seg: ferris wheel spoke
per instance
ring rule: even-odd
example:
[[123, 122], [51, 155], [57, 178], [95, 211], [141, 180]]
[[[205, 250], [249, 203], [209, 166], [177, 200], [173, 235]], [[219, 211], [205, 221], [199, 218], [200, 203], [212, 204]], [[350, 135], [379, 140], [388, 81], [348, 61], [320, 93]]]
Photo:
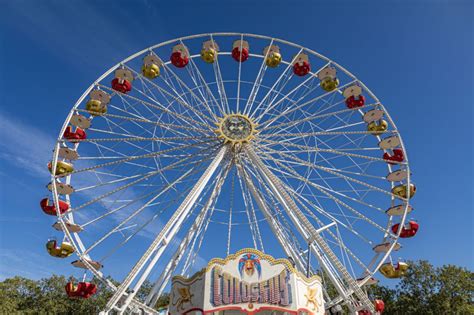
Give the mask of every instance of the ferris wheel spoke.
[[[327, 181], [316, 171], [317, 172], [319, 176], [327, 186], [327, 187], [322, 186], [312, 182], [309, 179], [302, 176], [293, 169], [293, 168], [286, 165], [279, 160], [272, 157], [266, 154], [263, 155], [265, 155], [278, 166], [287, 170], [290, 173], [284, 172], [280, 169], [269, 166], [271, 169], [284, 175], [292, 178], [301, 180], [305, 185], [309, 185], [321, 189], [326, 189], [330, 191], [334, 191], [333, 190]], [[354, 190], [352, 186], [352, 191], [357, 194]], [[380, 211], [384, 211], [381, 208]], [[355, 200], [357, 199], [351, 198]], [[348, 220], [348, 224], [350, 224], [349, 222]], [[365, 202], [364, 205], [366, 205]]]
[[[277, 133], [273, 134], [267, 134], [261, 135], [262, 138], [266, 138], [293, 137], [293, 139], [300, 137], [309, 137], [322, 136], [345, 135], [372, 135], [378, 131], [319, 131], [321, 132], [299, 133], [293, 133], [281, 134]], [[380, 133], [390, 133], [394, 131], [385, 131], [383, 132], [377, 132]], [[352, 126], [345, 126], [337, 128], [339, 129], [348, 127]], [[360, 125], [364, 123], [357, 123], [353, 125]]]
[[148, 171], [147, 173], [137, 174], [124, 177], [118, 179], [114, 179], [112, 180], [89, 186], [77, 188], [75, 188], [75, 192], [81, 192], [109, 185], [111, 185], [122, 182], [130, 180], [136, 178], [148, 175], [149, 173]]
[[[231, 111], [228, 102], [227, 95], [226, 95], [224, 82], [223, 80], [219, 62], [219, 58], [216, 58], [215, 63], [214, 61], [213, 66], [215, 77], [217, 84], [219, 96], [222, 103], [222, 108], [228, 113], [232, 112]], [[211, 33], [210, 37], [212, 41], [214, 40], [212, 35]]]
[[69, 141], [73, 143], [91, 142], [95, 143], [96, 142], [116, 142], [137, 141], [160, 141], [165, 142], [170, 144], [174, 144], [174, 142], [189, 140], [207, 139], [211, 139], [215, 137], [209, 136], [199, 136], [177, 137], [145, 137], [135, 136], [137, 137], [123, 138], [99, 138], [78, 140], [74, 139]]
[[[334, 149], [320, 149], [320, 151], [312, 151], [312, 149], [305, 150], [301, 151], [307, 153], [315, 152], [320, 154], [314, 156], [315, 162], [317, 157], [323, 160], [328, 165], [332, 168], [336, 168], [331, 160], [341, 159], [339, 158], [345, 157], [353, 163], [352, 165], [358, 168], [362, 172], [364, 172], [360, 165], [360, 163], [356, 163], [353, 158], [355, 153], [350, 153], [350, 151], [365, 151], [369, 150], [371, 148], [358, 149], [360, 148], [351, 148], [346, 150], [342, 149], [332, 152], [325, 150], [332, 150]], [[281, 143], [288, 153], [295, 155], [292, 151], [287, 149], [286, 147], [291, 146], [287, 140]], [[325, 141], [320, 138], [319, 139], [320, 145], [325, 147], [330, 148], [332, 147]], [[334, 157], [326, 157], [323, 153], [334, 153]], [[308, 148], [310, 148], [313, 146], [304, 145]], [[370, 159], [371, 162], [374, 162], [374, 159]], [[379, 148], [374, 148], [378, 151], [379, 151]], [[342, 152], [342, 154], [338, 154], [338, 152]], [[349, 151], [348, 154], [344, 151]], [[305, 139], [307, 138], [302, 138]]]
[[[245, 213], [246, 213], [250, 231], [251, 236], [252, 234], [253, 247], [257, 249], [258, 249], [257, 241], [258, 237], [256, 233], [255, 227], [254, 224], [257, 224], [257, 221], [250, 217], [249, 208], [249, 202], [247, 193], [242, 185], [242, 182], [240, 177], [238, 177], [241, 191], [242, 191], [242, 199], [244, 203]], [[236, 171], [237, 175], [238, 176], [238, 172], [237, 173]]]
[[[274, 109], [280, 104], [284, 101], [288, 99], [288, 97], [297, 91], [311, 80], [315, 80], [315, 76], [310, 76], [290, 91], [275, 103], [272, 102], [276, 99], [276, 97], [271, 101], [263, 112], [259, 116], [256, 120], [258, 123], [270, 110]], [[291, 75], [290, 78], [292, 77]]]
[[[287, 171], [270, 166], [268, 166], [270, 170], [275, 171], [280, 174], [282, 175], [284, 180], [287, 181], [286, 186], [287, 187], [289, 187], [288, 179], [290, 178], [294, 178], [298, 177], [296, 176], [292, 173], [290, 173]], [[348, 227], [349, 225], [352, 229], [352, 224], [344, 214], [340, 206], [341, 205], [336, 204], [336, 205], [340, 212], [342, 217], [346, 220]], [[320, 204], [319, 200], [323, 198], [320, 196], [315, 196], [312, 190], [310, 188], [309, 190], [310, 192], [315, 199], [317, 203], [318, 203], [320, 208], [318, 209], [323, 209], [324, 207]], [[301, 181], [304, 187], [305, 186], [310, 186], [307, 181]], [[332, 215], [328, 212], [325, 216], [329, 218], [331, 217], [332, 219]], [[302, 193], [297, 191], [298, 189], [295, 190], [295, 195], [298, 195]], [[326, 195], [325, 197], [329, 199]]]
[[74, 174], [82, 172], [114, 165], [141, 159], [156, 157], [164, 155], [175, 151], [179, 151], [190, 148], [194, 147], [198, 147], [203, 144], [209, 144], [211, 141], [205, 141], [199, 142], [193, 144], [189, 144], [178, 146], [163, 150], [145, 154], [136, 156], [130, 156], [126, 158], [122, 158], [118, 160], [96, 165], [89, 167], [81, 169], [74, 170], [74, 171], [67, 174]]
[[[190, 122], [194, 126], [198, 125], [203, 127], [207, 130], [211, 130], [209, 124], [204, 122], [198, 121], [188, 116], [182, 115], [175, 111], [171, 110], [164, 106], [159, 102], [147, 95], [146, 97], [152, 102], [146, 101], [135, 97], [128, 94], [121, 93], [114, 90], [104, 85], [100, 84], [98, 86], [104, 89], [115, 93], [122, 99], [126, 99], [134, 101], [139, 104], [145, 107], [153, 108], [177, 118], [189, 124]], [[176, 102], [177, 98], [168, 92], [167, 91], [166, 95], [173, 98]]]
[[[356, 231], [349, 221], [345, 224], [332, 214], [325, 210], [319, 202], [320, 197], [315, 195], [312, 190], [309, 191], [311, 195], [311, 200], [314, 200], [319, 204], [317, 205], [305, 197], [287, 184], [285, 186], [294, 198], [300, 203], [302, 203], [301, 199], [308, 204], [312, 208], [325, 217], [331, 221], [335, 222], [346, 229], [366, 243], [372, 246], [372, 242]], [[317, 219], [320, 226], [323, 226], [314, 214], [307, 206], [303, 204], [305, 209], [311, 217]], [[280, 170], [279, 172], [284, 176], [288, 176], [292, 177], [292, 175], [286, 172]], [[341, 212], [341, 216], [347, 219], [347, 216]], [[277, 171], [277, 169], [271, 168], [272, 170]]]
[[[289, 108], [284, 111], [276, 116], [264, 122], [262, 122], [261, 126], [262, 130], [268, 127], [273, 123], [279, 119], [303, 108], [308, 105], [314, 104], [316, 102], [325, 98], [326, 97], [335, 93], [339, 90], [335, 90], [333, 91], [324, 93], [324, 94], [317, 96], [314, 98], [304, 102], [303, 103], [292, 108]], [[340, 90], [353, 84], [357, 82], [356, 80], [348, 83], [338, 88]]]
[[[337, 169], [331, 162], [322, 155], [319, 156], [331, 167], [329, 168], [333, 170]], [[345, 180], [346, 182], [354, 192], [354, 193], [360, 197], [359, 193], [355, 190], [351, 183], [348, 182], [346, 178]], [[313, 163], [308, 157], [308, 163], [311, 165], [316, 165], [316, 157], [315, 155]], [[316, 172], [319, 176], [324, 182], [328, 187], [329, 185], [319, 173], [316, 169]], [[297, 159], [299, 159], [296, 155], [291, 152], [288, 153], [291, 153], [291, 156]], [[349, 158], [350, 160], [355, 163], [353, 159], [350, 156]], [[284, 147], [287, 144], [283, 144]], [[279, 153], [284, 153], [280, 151]], [[325, 142], [320, 141], [323, 143]]]
[[[268, 67], [266, 65], [266, 60], [268, 55], [270, 51], [270, 49], [269, 48], [266, 52], [265, 56], [264, 56], [257, 75], [253, 85], [248, 99], [245, 106], [244, 105], [243, 114], [245, 115], [249, 115], [250, 113], [255, 100], [258, 93], [266, 71]], [[268, 47], [270, 47], [273, 45], [274, 39], [272, 38]]]
[[[107, 197], [113, 194], [128, 188], [149, 178], [156, 175], [168, 170], [173, 169], [177, 167], [182, 165], [194, 156], [189, 156], [180, 160], [161, 169], [154, 171], [150, 172], [146, 175], [125, 185], [118, 187], [87, 202], [81, 205], [71, 209], [61, 215], [64, 216], [70, 213], [75, 212]], [[186, 165], [192, 164], [188, 162]], [[212, 152], [207, 151], [210, 153]]]
[[[101, 114], [101, 117], [112, 119], [117, 119], [123, 121], [133, 121], [141, 123], [150, 124], [167, 130], [176, 132], [176, 129], [180, 129], [188, 131], [204, 133], [208, 133], [208, 131], [204, 129], [198, 128], [194, 126], [185, 126], [176, 124], [172, 124], [155, 121], [150, 120], [150, 119], [127, 116], [118, 115], [105, 113], [106, 114]], [[78, 113], [79, 112], [89, 113], [87, 112], [89, 111], [81, 109], [77, 109]], [[129, 112], [123, 111], [127, 114]], [[185, 135], [184, 133], [181, 135]]]
[[[366, 190], [358, 189], [354, 188], [352, 184], [346, 180], [346, 182], [348, 185], [350, 189], [348, 192], [352, 192], [357, 195], [360, 200], [362, 198], [360, 194], [362, 192], [371, 191], [373, 190]], [[329, 177], [323, 176], [316, 170], [314, 170], [316, 174], [317, 174], [319, 178], [318, 179], [322, 180], [326, 185], [330, 187], [330, 186], [327, 181], [327, 180], [334, 179], [338, 179], [338, 177], [337, 176], [333, 177]], [[305, 186], [307, 186], [305, 181], [300, 187], [301, 191]], [[297, 166], [302, 166], [298, 163], [285, 163], [289, 165], [294, 164]], [[284, 160], [278, 159], [273, 158], [274, 161], [284, 162]], [[346, 192], [345, 190], [338, 190], [339, 193]], [[356, 199], [351, 197], [347, 197], [350, 198], [354, 201], [358, 200]], [[308, 174], [307, 179], [309, 182], [309, 175], [311, 174]], [[384, 211], [382, 209], [378, 208], [380, 211]], [[326, 188], [325, 187], [320, 185], [320, 187]], [[330, 188], [331, 190], [332, 192], [332, 188]]]
[[[325, 118], [354, 111], [358, 111], [358, 109], [347, 108], [345, 109], [336, 111], [318, 115], [313, 115], [312, 113], [306, 117], [301, 119], [293, 120], [288, 120], [287, 122], [283, 122], [276, 125], [266, 127], [262, 129], [262, 132], [274, 129], [283, 130], [287, 129], [280, 129], [284, 127], [290, 128], [306, 122], [308, 122], [322, 118]], [[364, 108], [370, 108], [379, 105], [378, 103], [368, 104], [364, 105]], [[337, 102], [338, 105], [342, 103], [342, 102]], [[261, 124], [264, 125], [265, 123]]]
[[124, 209], [133, 204], [148, 197], [157, 193], [162, 190], [164, 186], [145, 194], [141, 195], [136, 198], [126, 202], [126, 203], [101, 215], [95, 218], [91, 219], [83, 224], [81, 224], [81, 227], [84, 228], [89, 225], [93, 224], [123, 209]]
[[140, 207], [126, 218], [120, 223], [94, 243], [86, 249], [83, 253], [85, 255], [89, 253], [93, 249], [105, 240], [119, 229], [121, 228], [148, 207], [148, 205], [154, 201], [161, 196], [187, 176], [191, 173], [192, 169], [190, 169], [177, 179], [154, 196], [142, 206]]
[[[340, 173], [349, 174], [357, 176], [365, 177], [375, 179], [382, 180], [386, 180], [386, 177], [384, 176], [380, 176], [372, 175], [365, 173], [348, 171], [344, 169], [340, 168], [338, 169], [332, 168], [328, 168], [331, 170], [336, 171]], [[284, 152], [293, 153], [298, 153], [301, 151], [286, 151]], [[331, 160], [329, 159], [325, 160], [327, 161]], [[283, 161], [285, 160], [281, 160], [279, 161]], [[293, 164], [297, 164], [299, 163], [295, 163]]]
[[[161, 87], [149, 79], [146, 78], [142, 75], [134, 71], [133, 71], [140, 79], [144, 85], [149, 85], [156, 89], [163, 94], [165, 94], [184, 107], [194, 113], [201, 121], [201, 122], [208, 126], [210, 124], [207, 122], [214, 122], [211, 118], [203, 113], [195, 109], [193, 105], [189, 101], [184, 99], [182, 95], [186, 96], [185, 92], [181, 93], [176, 91], [175, 87], [170, 84], [168, 80], [161, 79], [166, 85], [173, 93], [171, 93]], [[195, 97], [197, 97], [192, 90], [191, 90], [184, 83], [180, 84], [181, 87], [185, 86], [189, 93]], [[165, 65], [165, 68], [177, 78], [178, 82], [182, 82], [170, 68]], [[150, 99], [156, 101], [156, 99], [149, 96], [146, 96]], [[200, 99], [197, 104], [201, 103]], [[145, 92], [141, 94], [147, 95]]]
[[[193, 97], [196, 102], [196, 104], [200, 104], [204, 105], [204, 106], [210, 115], [210, 116], [214, 121], [216, 118], [215, 113], [211, 109], [208, 104], [202, 92], [199, 88], [199, 86], [197, 83], [196, 78], [195, 76], [191, 74], [190, 69], [191, 68], [187, 67], [188, 71], [188, 73], [193, 81], [201, 96], [201, 98], [197, 95], [194, 92], [184, 81], [180, 79], [172, 69], [165, 64], [165, 69], [170, 72], [179, 84], [186, 89], [188, 93]], [[191, 59], [191, 65], [194, 63], [193, 58], [189, 58]], [[200, 70], [196, 67], [193, 67], [198, 71]]]
[[110, 135], [118, 135], [120, 136], [132, 138], [137, 138], [141, 136], [136, 136], [130, 133], [123, 133], [115, 132], [107, 130], [96, 128], [90, 128], [87, 130], [92, 131], [99, 133], [104, 133]]
[[[240, 92], [241, 74], [242, 62], [238, 62], [238, 74], [237, 93], [236, 112], [239, 113], [240, 111]], [[242, 56], [243, 48], [242, 50], [243, 40], [243, 33], [240, 38], [240, 45], [239, 49], [240, 53], [239, 60], [242, 60]]]
[[290, 70], [292, 65], [296, 59], [297, 55], [298, 55], [303, 51], [302, 47], [294, 57], [293, 57], [291, 62], [287, 64], [286, 68], [283, 70], [281, 74], [274, 83], [267, 93], [262, 99], [259, 105], [252, 111], [254, 112], [249, 112], [249, 117], [253, 117], [257, 112], [270, 95], [275, 89], [283, 78], [287, 78], [287, 77], [291, 76]]
[[[180, 102], [175, 99], [169, 100], [168, 98], [169, 96], [159, 91], [164, 100], [168, 103], [166, 105], [166, 109], [174, 113], [173, 115], [168, 112], [162, 112], [168, 114], [170, 118], [174, 119], [179, 118], [189, 123], [190, 120], [194, 120], [192, 116], [192, 112], [186, 107], [183, 108], [179, 106], [172, 106], [175, 104], [180, 106]], [[139, 93], [148, 101], [158, 105], [164, 106], [157, 96], [155, 96], [153, 92], [146, 93], [138, 89], [138, 93]], [[199, 123], [203, 126], [207, 128], [208, 124], [200, 118]], [[152, 110], [145, 104], [144, 108], [150, 111]], [[159, 120], [161, 120], [154, 113], [153, 115]], [[182, 121], [176, 121], [177, 124]]]
[[366, 187], [373, 191], [377, 191], [379, 192], [395, 198], [399, 197], [387, 191], [361, 181], [345, 175], [339, 173], [336, 169], [332, 169], [322, 166], [308, 162], [293, 156], [282, 152], [275, 151], [272, 153], [276, 153], [281, 156], [294, 161], [299, 165], [303, 165], [314, 169], [318, 169], [326, 172], [349, 181], [353, 182]]
[[[295, 152], [312, 152], [325, 153], [329, 153], [337, 155], [350, 157], [359, 158], [371, 161], [387, 163], [383, 158], [379, 158], [371, 156], [364, 155], [353, 153], [347, 151], [360, 151], [362, 148], [355, 148], [345, 149], [345, 151], [336, 150], [330, 149], [324, 149], [303, 145], [296, 144], [287, 142], [284, 142], [284, 146], [301, 149]], [[282, 145], [282, 142], [261, 139], [262, 142], [270, 143], [268, 144], [272, 145]], [[371, 151], [380, 151], [380, 148], [365, 148], [366, 150]], [[269, 146], [263, 146], [267, 150], [271, 150], [277, 152], [277, 151], [269, 148]], [[404, 162], [393, 163], [395, 164], [402, 165], [407, 164]], [[288, 150], [289, 153], [293, 151]]]
[[[161, 185], [158, 189], [155, 189], [145, 194], [140, 195], [133, 199], [129, 200], [124, 200], [122, 205], [115, 208], [95, 218], [89, 220], [81, 225], [82, 229], [89, 225], [93, 224], [107, 217], [132, 205], [141, 200], [143, 200], [162, 191], [164, 188], [170, 185], [170, 183], [166, 183]], [[203, 167], [194, 167], [193, 171], [184, 179], [180, 183], [184, 184], [192, 179], [187, 179], [193, 174], [203, 169]], [[150, 207], [157, 205], [163, 205], [165, 202], [157, 203], [150, 203], [149, 206]], [[118, 200], [114, 200], [113, 205], [118, 202]], [[166, 202], [171, 204], [174, 200]], [[174, 187], [171, 188], [174, 189]]]
[[[210, 103], [215, 105], [219, 111], [221, 116], [224, 116], [225, 109], [220, 106], [220, 104], [215, 97], [214, 93], [210, 90], [209, 86], [196, 63], [194, 62], [194, 58], [190, 58], [190, 63], [191, 67], [187, 68], [190, 75], [204, 102], [208, 110], [216, 121], [217, 117], [214, 111], [209, 107], [208, 103], [208, 99], [210, 98], [213, 100]], [[205, 87], [204, 91], [201, 91], [200, 87]], [[194, 68], [196, 73], [195, 75], [193, 70]], [[203, 95], [206, 94], [207, 98]]]
[[[268, 116], [267, 120], [272, 120], [272, 118], [277, 117], [282, 113], [289, 111], [292, 108], [297, 105], [314, 91], [319, 88], [319, 83], [314, 84], [316, 80], [312, 80], [310, 86], [304, 85], [306, 91], [299, 94], [303, 94], [298, 97], [298, 91], [294, 94], [294, 98], [298, 99], [294, 100], [288, 97], [280, 107], [280, 110], [274, 108], [275, 113], [269, 111], [266, 115]], [[287, 115], [285, 115], [280, 118], [292, 121], [296, 118], [291, 118]], [[304, 109], [299, 110], [303, 113], [305, 113]], [[294, 116], [297, 112], [293, 114]]]
[[[317, 77], [312, 74], [297, 86], [287, 93], [275, 103], [274, 102], [277, 96], [274, 97], [269, 103], [267, 107], [263, 113], [256, 119], [259, 121], [267, 114], [272, 110], [276, 110], [277, 106], [283, 102], [289, 100], [290, 95], [298, 93], [303, 88], [301, 87], [306, 87], [307, 91], [297, 100], [296, 104], [306, 98], [308, 95], [319, 87], [319, 83], [315, 85], [315, 86], [311, 88], [307, 87], [307, 84], [309, 82], [313, 83]], [[283, 112], [291, 110], [291, 106], [282, 106]], [[317, 70], [315, 73], [317, 73], [329, 65], [329, 63]]]
[[244, 193], [242, 194], [245, 210], [249, 224], [249, 227], [251, 232], [254, 248], [258, 249], [257, 240], [259, 241], [260, 249], [264, 252], [263, 242], [260, 233], [260, 231], [255, 213], [255, 210], [252, 199], [248, 190], [248, 187], [244, 186], [241, 173], [237, 172], [238, 177], [241, 191]]
[[[189, 186], [177, 196], [173, 198], [173, 200], [166, 202], [168, 204], [165, 206], [161, 206], [161, 210], [156, 214], [142, 224], [130, 235], [117, 245], [102, 258], [99, 261], [103, 261], [109, 257], [117, 251], [147, 227], [151, 223], [158, 218], [167, 210], [172, 206], [179, 200], [188, 194], [192, 188], [192, 186]], [[184, 177], [189, 177], [192, 173], [196, 173], [203, 170], [203, 167], [196, 169], [190, 169], [193, 171]], [[153, 206], [153, 202], [147, 205], [146, 207], [149, 207]], [[193, 207], [194, 210], [198, 203], [197, 203]], [[182, 183], [185, 181], [183, 180], [178, 183]], [[121, 227], [116, 231], [120, 231]], [[179, 251], [178, 255], [182, 253]], [[174, 183], [171, 185], [176, 186]], [[193, 230], [193, 226], [190, 230]]]
[[[300, 271], [305, 270], [305, 264], [302, 262], [300, 254], [298, 251], [301, 250], [301, 246], [295, 236], [290, 237], [291, 231], [288, 227], [288, 221], [283, 220], [287, 227], [283, 226], [280, 218], [281, 212], [276, 211], [276, 215], [272, 213], [270, 209], [278, 209], [275, 202], [273, 201], [272, 205], [267, 204], [269, 203], [261, 192], [258, 191], [250, 177], [247, 173], [245, 168], [243, 168], [239, 163], [238, 169], [245, 181], [245, 185], [254, 198], [260, 209], [264, 214], [266, 221], [269, 225], [271, 230], [280, 244], [280, 245], [288, 257], [293, 257]], [[267, 196], [270, 200], [273, 193], [269, 193], [265, 184], [262, 185], [267, 192]], [[252, 175], [256, 178], [256, 174]], [[259, 181], [260, 185], [263, 184]]]
[[[279, 166], [285, 169], [293, 175], [295, 179], [298, 179], [306, 182], [313, 187], [331, 199], [336, 203], [347, 209], [353, 213], [362, 220], [370, 224], [384, 233], [388, 232], [384, 228], [367, 217], [352, 207], [342, 201], [329, 192], [325, 189], [324, 189], [319, 185], [307, 180], [303, 177], [296, 173], [290, 168], [278, 162], [276, 162]], [[279, 169], [273, 168], [274, 171], [282, 172]], [[393, 234], [392, 237], [396, 238]]]
[[[103, 86], [97, 86], [98, 89], [106, 89], [110, 92], [112, 92], [111, 97], [111, 103], [113, 100], [113, 103], [108, 104], [108, 107], [117, 111], [125, 113], [130, 116], [137, 117], [135, 118], [145, 119], [146, 113], [139, 111], [136, 105], [138, 103], [135, 98], [128, 98], [123, 96], [123, 94], [102, 85]], [[156, 116], [154, 112], [148, 107], [145, 105], [140, 109], [144, 110], [145, 109], [154, 116]]]

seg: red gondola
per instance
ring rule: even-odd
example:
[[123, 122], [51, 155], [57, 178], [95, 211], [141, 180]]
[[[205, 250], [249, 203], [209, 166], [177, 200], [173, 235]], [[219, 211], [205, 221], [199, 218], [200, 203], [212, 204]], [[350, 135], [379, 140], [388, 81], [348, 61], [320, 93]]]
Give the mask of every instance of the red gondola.
[[374, 304], [376, 312], [381, 313], [379, 314], [383, 313], [385, 305], [383, 301], [384, 300], [376, 299], [374, 302]]
[[76, 285], [73, 284], [73, 282], [68, 282], [65, 288], [67, 295], [71, 298], [88, 298], [96, 293], [97, 289], [96, 285], [92, 283], [86, 282], [80, 282]]
[[184, 67], [188, 64], [189, 60], [189, 58], [185, 56], [183, 58], [181, 52], [177, 51], [179, 52], [173, 52], [170, 58], [171, 63], [175, 66], [179, 68], [183, 68]]
[[394, 165], [397, 163], [391, 163], [394, 162], [402, 162], [404, 159], [404, 154], [402, 149], [393, 149], [393, 155], [391, 155], [388, 153], [384, 153], [383, 158], [385, 160], [390, 164]]
[[68, 126], [65, 131], [63, 137], [71, 141], [78, 140], [82, 140], [86, 139], [86, 132], [82, 129], [78, 127], [76, 127], [75, 131], [72, 131], [72, 126]]
[[[48, 198], [45, 198], [40, 201], [40, 205], [42, 209], [46, 214], [51, 215], [56, 215], [57, 213], [55, 205], [53, 201]], [[69, 210], [69, 204], [64, 201], [60, 200], [59, 201], [59, 213], [62, 214]]]
[[311, 70], [310, 63], [306, 61], [301, 61], [303, 62], [295, 63], [293, 66], [293, 71], [295, 75], [300, 76], [304, 76], [308, 74]]
[[249, 57], [249, 52], [248, 48], [242, 48], [242, 52], [240, 49], [240, 47], [234, 47], [232, 51], [232, 58], [238, 62], [245, 62]]
[[351, 95], [353, 96], [348, 97], [345, 102], [347, 107], [351, 109], [361, 107], [365, 105], [365, 97], [362, 95], [357, 96]]
[[[377, 314], [382, 314], [384, 310], [385, 305], [384, 304], [383, 300], [377, 299], [374, 301], [374, 305], [376, 313]], [[366, 310], [360, 310], [362, 311], [358, 311], [358, 315], [372, 315], [372, 313], [370, 311]]]
[[293, 66], [293, 71], [295, 75], [300, 76], [304, 76], [311, 72], [311, 66], [310, 64], [308, 55], [304, 53], [300, 53], [299, 55], [295, 56]]
[[[419, 228], [419, 224], [417, 222], [413, 221], [409, 221], [408, 223], [403, 226], [400, 235], [401, 238], [407, 238], [415, 236]], [[397, 235], [399, 228], [400, 224], [398, 223], [392, 226], [392, 232]]]
[[111, 84], [113, 89], [117, 91], [125, 94], [131, 91], [132, 87], [132, 85], [128, 80], [116, 78], [112, 80]]
[[170, 55], [170, 60], [173, 65], [178, 68], [182, 68], [186, 66], [188, 64], [189, 60], [189, 52], [187, 48], [187, 47], [182, 44], [178, 44], [173, 47], [171, 57]]

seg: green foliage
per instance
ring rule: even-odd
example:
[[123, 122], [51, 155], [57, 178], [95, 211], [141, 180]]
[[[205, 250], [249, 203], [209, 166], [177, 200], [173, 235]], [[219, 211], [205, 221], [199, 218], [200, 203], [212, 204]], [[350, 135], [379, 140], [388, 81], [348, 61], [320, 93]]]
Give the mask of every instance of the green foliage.
[[384, 314], [428, 314], [436, 315], [441, 314], [474, 314], [474, 305], [473, 301], [474, 287], [474, 273], [464, 268], [448, 265], [436, 268], [426, 261], [421, 260], [416, 262], [408, 262], [410, 266], [407, 273], [403, 276], [395, 289], [391, 289], [381, 286], [371, 286], [368, 290], [369, 296], [374, 299], [377, 298], [382, 299], [385, 303], [385, 309]]
[[[415, 262], [408, 262], [410, 266], [407, 273], [401, 278], [397, 286], [393, 289], [379, 285], [374, 285], [366, 287], [369, 296], [371, 300], [380, 299], [384, 301], [385, 305], [384, 315], [388, 315], [393, 314], [397, 315], [414, 314], [426, 315], [451, 314], [474, 314], [474, 273], [464, 268], [451, 265], [446, 265], [436, 268], [426, 261], [422, 260]], [[323, 279], [327, 292], [331, 298], [336, 298], [338, 294], [335, 288], [323, 272], [317, 272]], [[344, 314], [348, 313], [348, 309], [344, 306]]]
[[[88, 299], [71, 299], [66, 295], [65, 288], [67, 282], [72, 281], [77, 284], [78, 280], [72, 277], [68, 279], [63, 276], [52, 275], [54, 276], [36, 281], [20, 277], [9, 278], [0, 283], [0, 314], [97, 314], [104, 308], [112, 293], [103, 283], [94, 278], [90, 281], [98, 286], [97, 293]], [[143, 301], [151, 290], [152, 286], [150, 282], [146, 281], [136, 296]], [[162, 307], [167, 305], [169, 301], [169, 294], [164, 294], [158, 301], [157, 308]], [[118, 284], [110, 278], [109, 278], [114, 284]]]
[[397, 301], [385, 309], [387, 314], [474, 314], [474, 304], [473, 300], [474, 288], [474, 273], [464, 268], [451, 265], [446, 265], [436, 268], [426, 261], [419, 261], [417, 262], [409, 262], [410, 266], [408, 271], [401, 280], [396, 289], [396, 294], [392, 300]]
[[[474, 274], [465, 268], [449, 265], [436, 268], [426, 261], [409, 262], [410, 268], [395, 289], [377, 285], [367, 287], [368, 293], [371, 299], [382, 299], [385, 303], [385, 315], [394, 314], [400, 315], [411, 314], [474, 314], [474, 304], [473, 300], [474, 288]], [[54, 275], [37, 281], [19, 277], [9, 278], [0, 283], [0, 314], [96, 314], [104, 308], [112, 293], [106, 286], [96, 279], [91, 279], [98, 287], [97, 294], [88, 299], [71, 299], [66, 296], [64, 287], [69, 280], [77, 282], [74, 278], [67, 279], [63, 276]], [[153, 286], [150, 282], [146, 282], [137, 294], [138, 299], [144, 300]], [[158, 309], [169, 305], [169, 294], [162, 294], [155, 307]], [[324, 282], [331, 297], [338, 296], [336, 291], [329, 281]], [[323, 273], [319, 273], [325, 281], [327, 279]], [[343, 310], [347, 312], [347, 307]]]

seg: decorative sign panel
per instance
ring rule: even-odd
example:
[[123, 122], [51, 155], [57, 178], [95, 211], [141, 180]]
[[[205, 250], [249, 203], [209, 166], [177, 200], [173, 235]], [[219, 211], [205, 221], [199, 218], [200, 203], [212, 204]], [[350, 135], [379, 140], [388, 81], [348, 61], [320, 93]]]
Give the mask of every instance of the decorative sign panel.
[[294, 268], [287, 259], [275, 259], [254, 249], [243, 249], [224, 259], [212, 259], [206, 268], [188, 279], [178, 276], [173, 278], [169, 311], [171, 315], [178, 314], [203, 314], [216, 313], [226, 310], [226, 314], [233, 310], [236, 314], [241, 313], [253, 314], [265, 311], [277, 311], [292, 314], [324, 314], [324, 305], [321, 282], [319, 276], [314, 276], [308, 279]]

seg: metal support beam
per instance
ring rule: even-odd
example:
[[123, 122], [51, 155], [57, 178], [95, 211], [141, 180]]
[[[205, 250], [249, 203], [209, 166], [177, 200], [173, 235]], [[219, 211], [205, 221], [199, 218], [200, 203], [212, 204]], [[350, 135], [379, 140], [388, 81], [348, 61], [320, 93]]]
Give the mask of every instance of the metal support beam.
[[303, 271], [304, 269], [304, 265], [300, 257], [295, 248], [290, 245], [286, 238], [282, 228], [279, 223], [272, 214], [270, 210], [260, 194], [255, 187], [253, 182], [246, 172], [243, 169], [242, 165], [239, 162], [236, 167], [244, 180], [250, 192], [257, 203], [271, 229], [287, 256], [292, 257], [296, 264], [298, 270]]
[[148, 306], [152, 307], [156, 304], [164, 289], [168, 283], [174, 271], [184, 256], [184, 254], [192, 239], [193, 239], [203, 223], [206, 216], [221, 190], [221, 188], [231, 168], [232, 163], [229, 163], [227, 167], [221, 171], [221, 175], [218, 179], [212, 192], [209, 198], [193, 224], [189, 230], [186, 236], [178, 247], [172, 258], [170, 260], [162, 273], [155, 283], [145, 302]]
[[[354, 312], [359, 309], [366, 309], [372, 312], [375, 312], [374, 306], [368, 298], [367, 294], [361, 289], [324, 240], [315, 228], [299, 208], [284, 188], [282, 183], [268, 168], [257, 155], [250, 144], [245, 144], [244, 149], [247, 155], [275, 195], [277, 199], [285, 209], [288, 215], [304, 238], [310, 241], [314, 241], [311, 247], [321, 266], [328, 275], [335, 286], [340, 295], [349, 298], [351, 297], [349, 292], [353, 290], [361, 305], [350, 305]], [[342, 282], [332, 270], [331, 267], [337, 270], [338, 274], [342, 276], [348, 287]]]
[[[212, 176], [228, 151], [228, 146], [223, 146], [219, 151], [204, 173], [161, 231], [118, 288], [107, 304], [102, 314], [108, 314], [113, 309], [117, 310], [119, 314], [123, 314], [145, 280], [167, 247], [169, 243], [177, 233], [183, 222], [189, 213], [193, 205]], [[143, 272], [130, 293], [125, 297], [125, 293], [132, 283], [147, 264], [147, 268]], [[118, 306], [119, 302], [125, 298], [125, 300]]]

